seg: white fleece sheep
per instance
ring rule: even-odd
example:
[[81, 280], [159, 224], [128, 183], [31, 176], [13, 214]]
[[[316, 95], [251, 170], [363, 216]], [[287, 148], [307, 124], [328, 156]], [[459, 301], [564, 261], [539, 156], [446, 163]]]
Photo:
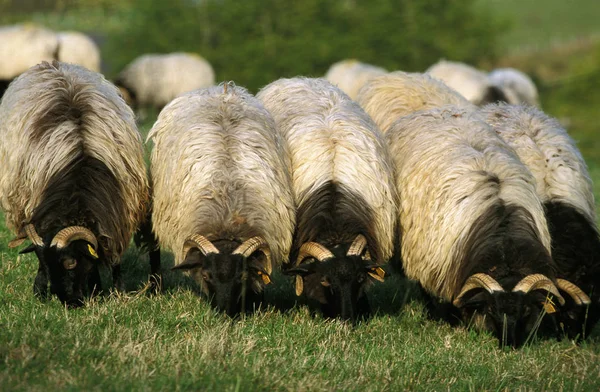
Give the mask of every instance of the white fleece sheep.
[[91, 38], [82, 33], [74, 31], [69, 31], [67, 32], [59, 32], [58, 35], [59, 44], [58, 51], [58, 60], [62, 62], [77, 64], [82, 66], [92, 71], [100, 72], [100, 64], [101, 60], [99, 48]]
[[343, 60], [332, 65], [329, 69], [324, 77], [330, 82], [338, 87], [348, 95], [351, 99], [356, 99], [361, 88], [367, 81], [374, 77], [383, 75], [388, 72], [383, 68], [360, 62], [357, 60], [351, 59], [349, 60]]
[[169, 54], [149, 54], [138, 57], [133, 61], [119, 74], [116, 84], [128, 90], [136, 105], [143, 106], [152, 106], [161, 108], [179, 95], [193, 90], [210, 86], [215, 83], [214, 71], [209, 63], [199, 55], [188, 53], [171, 53]]
[[490, 72], [488, 76], [490, 81], [503, 89], [509, 98], [508, 103], [513, 104], [526, 104], [534, 106], [540, 106], [538, 91], [535, 85], [529, 76], [519, 70], [512, 68], [499, 68]]
[[21, 25], [13, 25], [0, 27], [0, 79], [10, 80], [16, 77], [31, 67], [43, 61], [51, 61], [57, 59], [58, 38], [54, 32], [41, 27], [27, 24]]
[[295, 223], [295, 207], [291, 189], [290, 162], [285, 145], [275, 130], [273, 119], [261, 103], [243, 88], [221, 85], [194, 91], [176, 98], [162, 110], [148, 137], [154, 144], [151, 167], [154, 190], [153, 226], [161, 244], [174, 252], [176, 265], [183, 261], [182, 248], [189, 235], [200, 234], [210, 241], [227, 240], [243, 242], [254, 236], [262, 236], [268, 243], [273, 263], [277, 266], [287, 261]]
[[427, 74], [397, 71], [382, 76], [376, 77], [367, 82], [358, 96], [357, 101], [371, 117], [383, 132], [386, 132], [390, 125], [398, 118], [420, 110], [426, 110], [450, 104], [475, 110], [477, 108], [457, 92], [440, 81]]

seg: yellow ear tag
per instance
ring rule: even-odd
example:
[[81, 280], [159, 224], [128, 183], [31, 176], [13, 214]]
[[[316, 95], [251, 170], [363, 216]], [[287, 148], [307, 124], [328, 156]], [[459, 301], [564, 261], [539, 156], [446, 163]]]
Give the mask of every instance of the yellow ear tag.
[[262, 273], [261, 276], [264, 284], [267, 285], [271, 283], [271, 281], [269, 275]]
[[552, 314], [556, 312], [556, 308], [555, 308], [553, 303], [552, 302], [548, 297], [545, 302], [544, 301], [543, 306], [547, 314]]
[[368, 275], [372, 277], [374, 279], [381, 282], [384, 282], [384, 279], [385, 273], [383, 269], [379, 267], [374, 267], [376, 268], [372, 268], [371, 271], [368, 272]]
[[89, 253], [93, 258], [97, 259], [99, 257], [95, 250], [93, 248], [89, 243], [88, 245], [88, 249]]

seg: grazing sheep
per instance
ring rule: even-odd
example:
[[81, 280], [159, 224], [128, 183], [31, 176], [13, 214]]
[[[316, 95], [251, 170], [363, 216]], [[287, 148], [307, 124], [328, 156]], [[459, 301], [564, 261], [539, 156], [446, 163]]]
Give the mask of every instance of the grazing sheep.
[[394, 247], [395, 214], [396, 200], [390, 159], [383, 139], [375, 124], [360, 107], [339, 89], [323, 79], [294, 78], [275, 81], [262, 89], [257, 96], [274, 116], [278, 129], [287, 141], [292, 159], [293, 186], [297, 204], [297, 227], [291, 254], [295, 266], [285, 272], [296, 275], [296, 295], [302, 294], [321, 303], [324, 314], [329, 317], [340, 316], [345, 319], [355, 319], [369, 313], [369, 306], [365, 293], [366, 283], [371, 279], [383, 281], [383, 271], [379, 266], [391, 258]]
[[133, 107], [152, 106], [160, 109], [179, 95], [193, 90], [210, 86], [215, 83], [214, 71], [209, 63], [199, 55], [187, 53], [171, 53], [169, 54], [149, 54], [138, 57], [125, 68], [119, 75], [115, 83], [121, 90], [125, 98]]
[[450, 104], [475, 109], [477, 108], [457, 92], [440, 81], [426, 74], [418, 73], [408, 73], [397, 71], [374, 78], [367, 82], [357, 98], [357, 101], [371, 117], [382, 131], [386, 132], [390, 125], [398, 118], [420, 110], [426, 110]]
[[537, 88], [529, 76], [522, 72], [513, 68], [502, 68], [500, 69], [496, 69], [489, 73], [488, 75], [490, 82], [500, 87], [506, 93], [508, 100], [507, 102], [511, 104], [525, 104], [535, 106], [540, 106]]
[[190, 270], [215, 307], [233, 316], [249, 305], [257, 301], [265, 285], [269, 283], [272, 269], [287, 261], [295, 223], [295, 211], [291, 185], [289, 156], [283, 142], [276, 131], [273, 119], [260, 102], [243, 88], [225, 84], [191, 92], [176, 98], [162, 110], [147, 139], [155, 143], [152, 155], [151, 170], [154, 189], [153, 225], [161, 245], [175, 253], [175, 269]]
[[0, 27], [0, 97], [12, 79], [24, 72], [31, 67], [43, 61], [51, 61], [57, 59], [58, 40], [54, 32], [43, 28], [32, 25], [25, 24], [23, 25], [13, 25]]
[[494, 333], [502, 345], [519, 346], [525, 342], [543, 308], [550, 309], [546, 301], [550, 293], [561, 305], [564, 301], [555, 286], [555, 265], [550, 254], [550, 237], [541, 203], [535, 192], [535, 180], [510, 147], [496, 135], [477, 113], [461, 108], [447, 106], [416, 113], [398, 119], [388, 130], [386, 137], [395, 162], [397, 187], [400, 195], [399, 218], [402, 239], [401, 252], [404, 271], [409, 278], [418, 281], [429, 294], [444, 302], [451, 302], [460, 310], [463, 320]]
[[73, 31], [71, 32], [62, 32], [58, 33], [59, 46], [58, 47], [58, 60], [62, 62], [77, 64], [82, 66], [92, 71], [100, 72], [100, 51], [98, 47], [92, 39], [86, 35], [78, 32]]
[[39, 260], [39, 267], [34, 286], [34, 294], [45, 298], [49, 279], [51, 293], [57, 295], [62, 302], [74, 306], [81, 305], [85, 293], [100, 288], [98, 265], [112, 265], [114, 282], [120, 287], [119, 268], [120, 258], [128, 245], [132, 234], [144, 216], [148, 203], [148, 182], [143, 156], [143, 145], [135, 124], [133, 113], [121, 98], [117, 89], [100, 75], [78, 66], [55, 61], [51, 64], [43, 62], [20, 75], [9, 87], [0, 105], [0, 162], [4, 163], [0, 176], [0, 203], [6, 214], [7, 227], [17, 233], [17, 238], [9, 243], [11, 247], [18, 246], [27, 238], [33, 243], [20, 253], [35, 252]]
[[442, 81], [460, 93], [469, 101], [479, 106], [499, 101], [507, 102], [507, 98], [505, 92], [499, 87], [490, 82], [486, 74], [469, 65], [462, 63], [442, 60], [431, 66], [426, 72], [433, 77]]
[[356, 60], [343, 60], [332, 65], [326, 73], [325, 78], [330, 82], [338, 87], [348, 95], [352, 99], [356, 99], [356, 98], [361, 87], [370, 79], [374, 77], [383, 75], [388, 72], [383, 68], [360, 62]]
[[596, 215], [592, 185], [585, 162], [573, 140], [555, 119], [549, 117], [536, 108], [503, 104], [486, 106], [483, 111], [487, 121], [500, 136], [516, 151], [520, 158], [529, 168], [536, 179], [537, 193], [544, 205], [552, 242], [552, 250], [553, 258], [558, 267], [557, 280], [558, 289], [564, 293], [567, 301], [566, 305], [559, 314], [569, 336], [584, 338], [592, 329], [600, 317], [600, 243], [596, 221]]

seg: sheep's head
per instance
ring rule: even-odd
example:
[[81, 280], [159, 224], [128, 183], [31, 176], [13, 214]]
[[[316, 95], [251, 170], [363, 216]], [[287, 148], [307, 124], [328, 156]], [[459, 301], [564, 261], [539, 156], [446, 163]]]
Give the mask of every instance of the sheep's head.
[[210, 299], [213, 307], [233, 317], [240, 313], [244, 307], [248, 308], [255, 299], [258, 294], [262, 293], [264, 286], [271, 282], [270, 275], [272, 268], [270, 253], [266, 240], [259, 236], [250, 238], [235, 248], [231, 247], [232, 242], [226, 241], [222, 251], [206, 238], [200, 235], [196, 234], [189, 237], [185, 242], [183, 248], [183, 262], [177, 265], [173, 269], [189, 270], [194, 278], [201, 286], [204, 292]]
[[[32, 241], [31, 245], [20, 251], [21, 254], [35, 252], [40, 262], [40, 267], [45, 275], [49, 277], [51, 294], [57, 295], [60, 301], [72, 307], [77, 307], [82, 305], [85, 296], [91, 294], [89, 282], [93, 272], [97, 273], [98, 263], [103, 259], [101, 249], [98, 255], [98, 243], [94, 234], [87, 228], [80, 226], [70, 226], [59, 231], [45, 243], [32, 224], [28, 224], [25, 229], [27, 237]], [[35, 291], [45, 292], [48, 287], [38, 287], [39, 282], [36, 277]]]
[[524, 344], [532, 332], [538, 328], [545, 314], [553, 314], [558, 310], [558, 306], [565, 302], [554, 283], [547, 277], [541, 274], [534, 274], [526, 276], [517, 283], [512, 290], [507, 291], [492, 277], [483, 273], [477, 273], [468, 278], [453, 303], [461, 311], [463, 319], [466, 323], [473, 323], [477, 328], [491, 331], [499, 340], [500, 347], [507, 346], [518, 347]]
[[296, 275], [295, 289], [298, 296], [304, 293], [307, 297], [321, 303], [325, 317], [339, 317], [343, 319], [356, 320], [364, 313], [368, 313], [368, 304], [365, 293], [366, 284], [371, 280], [383, 281], [384, 272], [380, 267], [371, 262], [367, 248], [367, 242], [364, 236], [358, 235], [346, 252], [342, 247], [335, 247], [332, 252], [322, 245], [314, 242], [309, 242], [302, 245], [296, 262], [296, 266], [286, 271], [286, 274]]

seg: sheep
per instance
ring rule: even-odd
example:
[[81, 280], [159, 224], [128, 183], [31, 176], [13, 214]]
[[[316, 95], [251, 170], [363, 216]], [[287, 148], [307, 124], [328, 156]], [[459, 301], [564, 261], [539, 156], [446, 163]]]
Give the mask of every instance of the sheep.
[[187, 93], [175, 99], [163, 109], [148, 136], [154, 143], [151, 160], [151, 173], [154, 189], [153, 226], [161, 246], [172, 251], [175, 256], [175, 270], [188, 270], [210, 299], [213, 307], [233, 317], [258, 302], [274, 268], [287, 261], [295, 224], [295, 206], [291, 186], [290, 159], [284, 144], [276, 131], [273, 119], [260, 102], [246, 90], [228, 83]]
[[0, 27], [0, 98], [10, 82], [16, 77], [31, 67], [43, 61], [50, 61], [58, 59], [58, 39], [54, 32], [40, 27], [28, 24], [21, 25], [12, 25]]
[[51, 293], [69, 306], [80, 306], [86, 294], [100, 288], [99, 265], [112, 266], [114, 283], [122, 288], [119, 263], [133, 232], [143, 217], [148, 204], [148, 180], [144, 163], [142, 141], [135, 125], [133, 113], [121, 98], [117, 89], [100, 75], [79, 66], [55, 61], [51, 63], [43, 62], [20, 75], [9, 87], [0, 104], [0, 162], [4, 163], [0, 176], [0, 204], [5, 212], [7, 227], [18, 235], [8, 245], [15, 248], [28, 239], [33, 243], [19, 253], [35, 252], [39, 260], [39, 266], [33, 289], [39, 298], [46, 298], [49, 279]]
[[502, 104], [485, 106], [482, 111], [487, 121], [498, 134], [514, 149], [536, 178], [536, 191], [544, 205], [552, 242], [553, 257], [558, 267], [557, 276], [558, 289], [565, 294], [567, 305], [562, 309], [559, 315], [567, 333], [571, 338], [584, 338], [592, 329], [600, 317], [600, 291], [598, 287], [600, 280], [600, 261], [596, 256], [600, 255], [600, 241], [596, 224], [596, 215], [592, 185], [585, 162], [573, 140], [555, 119], [549, 117], [537, 108]]
[[393, 255], [396, 199], [390, 158], [382, 136], [374, 123], [360, 107], [339, 89], [325, 80], [298, 77], [277, 80], [263, 88], [257, 95], [274, 117], [279, 131], [288, 143], [292, 160], [292, 178], [297, 207], [297, 225], [291, 256], [295, 264], [284, 273], [295, 276], [295, 289], [298, 297], [304, 292], [308, 298], [319, 302], [325, 317], [339, 317], [355, 321], [368, 315], [370, 310], [365, 291], [371, 280], [383, 281], [384, 273], [380, 266]]
[[476, 105], [480, 106], [499, 101], [507, 102], [508, 100], [503, 89], [491, 83], [486, 74], [469, 65], [463, 63], [441, 60], [426, 70], [431, 76], [442, 81], [460, 93], [468, 100]]
[[75, 31], [69, 31], [65, 32], [59, 32], [57, 35], [59, 43], [58, 46], [58, 61], [77, 64], [95, 72], [100, 72], [100, 51], [98, 47], [92, 39], [86, 35]]
[[551, 258], [550, 237], [541, 201], [536, 195], [534, 178], [509, 146], [491, 130], [478, 113], [463, 108], [446, 106], [426, 111], [421, 111], [399, 118], [388, 130], [386, 136], [396, 169], [396, 185], [400, 195], [399, 212], [402, 266], [407, 277], [417, 281], [430, 295], [443, 303], [452, 303], [459, 311], [464, 322], [473, 321], [476, 327], [491, 331], [502, 345], [521, 346], [534, 329], [536, 321], [543, 311], [555, 312], [554, 305], [548, 301], [553, 297], [560, 305], [565, 302], [556, 287], [556, 266]]
[[514, 68], [500, 68], [494, 70], [487, 75], [491, 83], [502, 88], [506, 94], [508, 103], [513, 104], [525, 104], [539, 107], [540, 105], [538, 92], [534, 83], [528, 75]]
[[367, 82], [357, 97], [357, 101], [376, 123], [381, 131], [386, 132], [390, 125], [398, 118], [416, 111], [430, 109], [450, 104], [476, 110], [476, 107], [457, 92], [440, 81], [427, 74], [396, 71], [383, 76], [376, 77]]
[[166, 54], [148, 54], [138, 57], [127, 66], [118, 76], [115, 83], [121, 90], [124, 96], [133, 107], [151, 106], [160, 109], [176, 97], [183, 93], [213, 85], [215, 81], [214, 71], [209, 63], [199, 55], [195, 54], [178, 52]]
[[348, 95], [352, 99], [356, 99], [357, 96], [360, 89], [369, 79], [386, 74], [388, 71], [383, 68], [368, 64], [359, 62], [358, 60], [351, 59], [337, 62], [331, 66], [324, 77], [330, 82], [338, 87]]

